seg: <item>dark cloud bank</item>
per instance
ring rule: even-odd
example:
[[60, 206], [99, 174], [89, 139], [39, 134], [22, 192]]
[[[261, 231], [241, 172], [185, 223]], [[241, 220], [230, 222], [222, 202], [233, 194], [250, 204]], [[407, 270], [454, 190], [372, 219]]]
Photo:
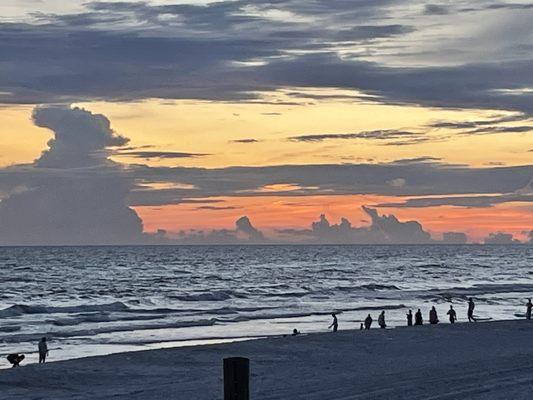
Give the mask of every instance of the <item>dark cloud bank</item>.
[[[391, 39], [404, 38], [416, 49], [417, 42], [408, 36], [426, 29], [424, 16], [437, 16], [446, 29], [453, 28], [450, 13], [459, 16], [462, 7], [450, 7], [449, 3], [420, 5], [420, 16], [415, 20], [406, 13], [406, 2], [398, 0], [353, 1], [333, 0], [326, 1], [284, 0], [273, 2], [241, 0], [216, 2], [206, 5], [153, 5], [142, 2], [87, 2], [83, 12], [67, 15], [39, 14], [20, 22], [0, 22], [0, 81], [1, 103], [44, 103], [101, 99], [128, 100], [151, 98], [231, 100], [245, 101], [258, 98], [258, 92], [286, 87], [331, 87], [356, 90], [374, 96], [375, 101], [398, 104], [403, 103], [450, 107], [472, 107], [513, 110], [529, 113], [533, 112], [533, 93], [519, 90], [533, 87], [533, 61], [527, 36], [517, 38], [494, 60], [483, 62], [469, 61], [443, 67], [437, 62], [411, 67], [377, 61], [359, 55], [358, 48], [367, 48], [370, 55], [382, 52], [397, 54], [395, 61], [400, 61], [406, 49]], [[440, 49], [435, 39], [436, 52], [453, 51], [467, 53], [472, 45], [466, 32], [461, 49]], [[502, 2], [498, 12], [507, 13], [518, 8]], [[271, 13], [286, 13], [286, 18], [270, 18]], [[488, 7], [481, 7], [468, 12], [482, 12]], [[521, 17], [529, 15], [525, 8]]]

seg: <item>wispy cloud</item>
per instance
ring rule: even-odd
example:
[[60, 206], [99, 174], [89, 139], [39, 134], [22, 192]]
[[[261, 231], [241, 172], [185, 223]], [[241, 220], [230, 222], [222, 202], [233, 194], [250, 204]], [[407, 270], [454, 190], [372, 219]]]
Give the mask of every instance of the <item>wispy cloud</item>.
[[229, 142], [233, 143], [248, 144], [258, 143], [259, 141], [259, 140], [251, 138], [246, 138], [244, 139], [240, 139], [232, 140]]
[[424, 6], [424, 14], [427, 15], [445, 15], [450, 13], [450, 9], [445, 5], [435, 4], [427, 4], [425, 5]]
[[[313, 134], [301, 135], [289, 137], [288, 140], [296, 142], [320, 142], [328, 140], [354, 140], [358, 139], [384, 141], [395, 141], [399, 140], [400, 145], [406, 141], [410, 143], [418, 143], [418, 142], [430, 140], [425, 133], [399, 130], [375, 130], [373, 131], [366, 131], [354, 133], [335, 133]], [[399, 144], [396, 142], [392, 142], [391, 144]]]
[[497, 204], [523, 202], [533, 202], [533, 195], [527, 194], [504, 194], [500, 195], [496, 195], [486, 196], [482, 195], [474, 196], [457, 196], [435, 197], [412, 198], [399, 202], [384, 203], [376, 204], [375, 207], [382, 208], [422, 208], [429, 207], [450, 206], [472, 208], [482, 208], [491, 207]]
[[178, 152], [170, 151], [121, 151], [114, 154], [117, 156], [131, 157], [145, 159], [159, 158], [160, 159], [172, 159], [191, 158], [195, 158], [209, 156], [209, 154], [197, 153]]
[[199, 206], [201, 207], [196, 207], [195, 210], [208, 211], [222, 211], [233, 210], [242, 209], [242, 207], [230, 206]]
[[[515, 114], [513, 115], [506, 115], [492, 118], [462, 121], [435, 121], [428, 125], [429, 128], [438, 129], [448, 129], [456, 131], [456, 134], [465, 135], [483, 135], [490, 134], [513, 133], [523, 133], [533, 131], [533, 118], [531, 114]], [[518, 122], [523, 122], [519, 125], [513, 125]]]

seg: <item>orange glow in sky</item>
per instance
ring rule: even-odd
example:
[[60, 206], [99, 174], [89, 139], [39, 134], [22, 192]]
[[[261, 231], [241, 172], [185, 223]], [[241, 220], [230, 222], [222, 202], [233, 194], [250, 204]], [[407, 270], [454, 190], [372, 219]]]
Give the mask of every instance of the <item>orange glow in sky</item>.
[[[338, 223], [342, 217], [348, 218], [354, 226], [369, 226], [370, 219], [360, 207], [385, 202], [397, 201], [399, 198], [392, 197], [360, 195], [360, 196], [250, 197], [214, 198], [217, 203], [171, 205], [159, 207], [135, 207], [136, 212], [142, 217], [146, 231], [151, 232], [162, 229], [172, 232], [191, 229], [203, 230], [233, 228], [237, 217], [248, 215], [257, 228], [275, 235], [275, 229], [294, 228], [301, 229], [310, 227], [311, 223], [318, 220], [320, 214], [325, 214], [331, 224]], [[512, 233], [518, 238], [525, 239], [525, 228], [532, 220], [533, 208], [525, 204], [498, 205], [491, 208], [463, 208], [447, 206], [420, 208], [379, 208], [381, 214], [394, 214], [401, 221], [417, 220], [437, 239], [442, 232], [466, 232], [472, 241], [479, 241], [490, 233], [498, 231]]]

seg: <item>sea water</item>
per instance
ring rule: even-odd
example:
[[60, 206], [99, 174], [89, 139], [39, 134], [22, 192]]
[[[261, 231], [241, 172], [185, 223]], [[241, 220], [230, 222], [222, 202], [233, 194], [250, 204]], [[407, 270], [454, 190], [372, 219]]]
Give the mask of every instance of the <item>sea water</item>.
[[27, 362], [34, 362], [37, 341], [45, 335], [49, 340], [50, 360], [56, 360], [124, 351], [197, 344], [288, 334], [295, 328], [304, 333], [327, 331], [333, 311], [338, 312], [339, 329], [354, 329], [370, 313], [374, 319], [385, 309], [387, 324], [392, 327], [405, 324], [406, 311], [421, 309], [426, 321], [430, 307], [435, 306], [443, 323], [447, 323], [446, 312], [452, 303], [461, 322], [466, 320], [466, 298], [473, 297], [476, 303], [476, 316], [485, 319], [504, 319], [523, 318], [527, 297], [533, 297], [533, 246], [450, 246], [434, 245], [430, 246], [130, 246], [116, 247], [0, 247], [0, 356], [0, 366], [8, 366], [4, 356], [14, 351], [28, 354]]

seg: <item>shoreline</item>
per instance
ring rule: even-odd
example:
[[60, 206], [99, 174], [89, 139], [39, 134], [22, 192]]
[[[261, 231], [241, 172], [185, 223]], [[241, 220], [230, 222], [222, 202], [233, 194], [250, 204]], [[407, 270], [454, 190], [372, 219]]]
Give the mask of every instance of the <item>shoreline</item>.
[[8, 399], [26, 399], [36, 397], [47, 399], [143, 399], [176, 398], [204, 400], [222, 398], [222, 361], [224, 357], [237, 356], [249, 357], [251, 361], [251, 386], [253, 399], [368, 399], [378, 397], [396, 399], [439, 398], [498, 399], [505, 398], [526, 399], [533, 388], [533, 348], [530, 344], [533, 331], [533, 321], [518, 320], [430, 325], [419, 327], [398, 327], [391, 329], [352, 330], [261, 338], [235, 342], [137, 351], [51, 362], [44, 365], [31, 364], [17, 368], [0, 371], [0, 386]]

